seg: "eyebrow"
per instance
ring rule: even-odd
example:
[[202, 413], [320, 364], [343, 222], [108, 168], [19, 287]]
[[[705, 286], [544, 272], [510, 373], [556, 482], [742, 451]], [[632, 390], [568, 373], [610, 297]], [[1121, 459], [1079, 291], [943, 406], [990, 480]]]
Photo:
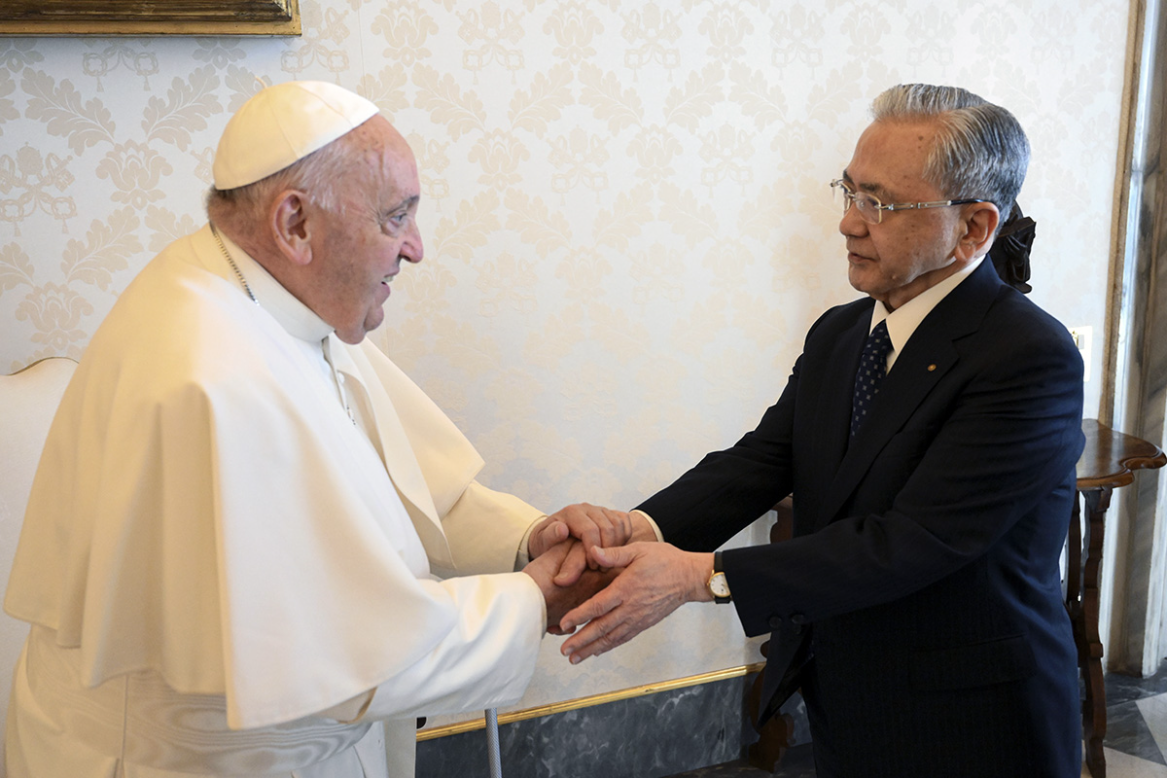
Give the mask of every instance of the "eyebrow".
[[397, 205], [391, 208], [389, 212], [395, 212], [402, 209], [407, 209], [417, 205], [420, 199], [420, 195], [414, 195], [402, 201]]
[[858, 185], [855, 183], [848, 170], [844, 169], [842, 176], [842, 180], [854, 189], [858, 189], [873, 194], [882, 199], [886, 196], [886, 191], [881, 185], [875, 184], [862, 184]]
[[420, 195], [414, 195], [403, 200], [394, 205], [374, 210], [375, 217], [380, 222], [389, 219], [394, 215], [402, 211], [407, 211], [415, 207], [419, 203]]

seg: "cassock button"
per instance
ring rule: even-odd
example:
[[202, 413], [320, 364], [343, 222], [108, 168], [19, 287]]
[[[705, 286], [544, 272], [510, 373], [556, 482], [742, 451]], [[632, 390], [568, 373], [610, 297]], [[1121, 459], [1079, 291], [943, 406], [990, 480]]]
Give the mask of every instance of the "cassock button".
[[768, 621], [769, 626], [771, 630], [778, 630], [781, 626], [782, 622], [782, 618], [779, 616], [771, 616]]
[[801, 634], [804, 627], [809, 621], [803, 614], [793, 614], [790, 618], [793, 628], [793, 632], [796, 634]]

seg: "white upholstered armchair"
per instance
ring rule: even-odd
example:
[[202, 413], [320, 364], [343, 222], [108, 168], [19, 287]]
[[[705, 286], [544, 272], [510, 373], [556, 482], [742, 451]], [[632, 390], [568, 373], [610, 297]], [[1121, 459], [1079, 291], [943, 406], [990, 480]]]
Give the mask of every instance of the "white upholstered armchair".
[[[0, 376], [0, 592], [6, 587], [33, 478], [51, 422], [76, 365], [72, 359], [48, 357], [12, 375]], [[13, 670], [28, 632], [28, 625], [0, 612], [0, 735], [5, 722]], [[4, 777], [3, 742], [0, 737], [0, 778]]]

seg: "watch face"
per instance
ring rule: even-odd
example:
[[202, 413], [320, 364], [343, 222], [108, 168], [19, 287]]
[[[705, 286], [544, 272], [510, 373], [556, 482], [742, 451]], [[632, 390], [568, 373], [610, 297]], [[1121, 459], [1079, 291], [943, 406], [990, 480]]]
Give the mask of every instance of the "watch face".
[[719, 572], [712, 575], [709, 582], [709, 588], [715, 597], [730, 597], [730, 590], [725, 575]]

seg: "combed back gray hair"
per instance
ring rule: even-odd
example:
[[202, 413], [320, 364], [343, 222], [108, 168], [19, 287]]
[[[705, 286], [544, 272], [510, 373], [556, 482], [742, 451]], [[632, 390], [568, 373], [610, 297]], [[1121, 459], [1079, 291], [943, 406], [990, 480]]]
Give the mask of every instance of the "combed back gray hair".
[[977, 198], [993, 202], [1000, 212], [1002, 222], [1008, 217], [1024, 180], [1030, 156], [1029, 142], [1017, 119], [1007, 110], [961, 88], [920, 84], [894, 86], [877, 97], [871, 106], [874, 121], [935, 120], [940, 127], [936, 141], [925, 164], [925, 177], [949, 198]]
[[337, 203], [335, 184], [343, 175], [344, 170], [351, 162], [351, 151], [344, 135], [289, 166], [254, 183], [228, 190], [220, 190], [212, 187], [206, 198], [207, 213], [212, 221], [253, 220], [264, 218], [262, 211], [277, 193], [290, 189], [304, 191], [312, 203], [328, 211], [336, 211]]

